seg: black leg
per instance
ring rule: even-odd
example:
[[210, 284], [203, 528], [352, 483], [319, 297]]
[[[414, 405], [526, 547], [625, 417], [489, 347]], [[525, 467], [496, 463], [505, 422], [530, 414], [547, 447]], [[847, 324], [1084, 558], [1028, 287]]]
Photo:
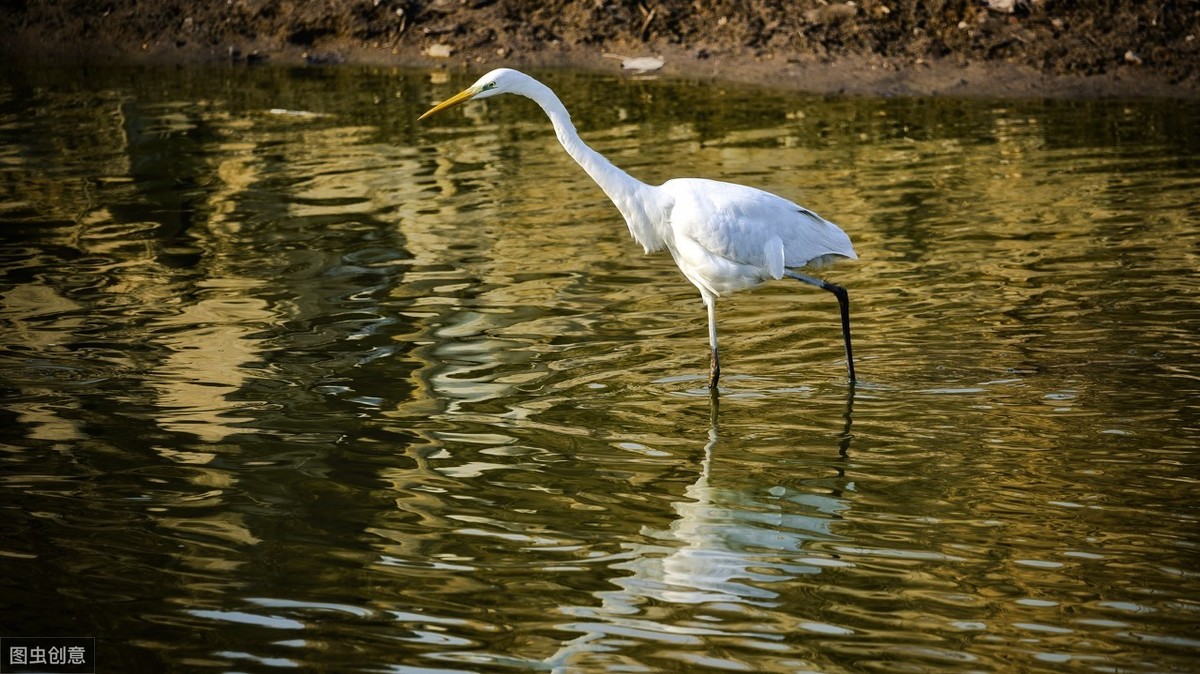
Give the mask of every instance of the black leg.
[[844, 287], [824, 281], [822, 287], [835, 295], [839, 303], [842, 326], [850, 383], [856, 382], [850, 326], [849, 302], [848, 293]]
[[784, 272], [787, 276], [818, 287], [833, 293], [839, 302], [840, 313], [850, 382], [855, 384], [856, 378], [853, 358], [850, 325], [849, 304], [848, 293], [844, 287], [819, 279], [788, 270]]

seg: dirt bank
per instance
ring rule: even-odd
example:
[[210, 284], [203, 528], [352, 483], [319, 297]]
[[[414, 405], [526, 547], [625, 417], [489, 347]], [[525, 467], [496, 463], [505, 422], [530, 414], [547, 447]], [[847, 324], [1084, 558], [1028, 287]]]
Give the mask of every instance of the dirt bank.
[[819, 0], [720, 0], [704, 3], [687, 0], [203, 0], [11, 0], [0, 5], [0, 31], [9, 36], [1, 48], [9, 61], [144, 61], [190, 63], [210, 61], [300, 63], [362, 62], [481, 69], [496, 65], [560, 65], [617, 71], [622, 63], [603, 54], [663, 57], [665, 74], [709, 76], [823, 92], [984, 95], [1139, 95], [1195, 97], [1200, 90], [1200, 1], [1070, 0], [860, 0], [854, 3]]

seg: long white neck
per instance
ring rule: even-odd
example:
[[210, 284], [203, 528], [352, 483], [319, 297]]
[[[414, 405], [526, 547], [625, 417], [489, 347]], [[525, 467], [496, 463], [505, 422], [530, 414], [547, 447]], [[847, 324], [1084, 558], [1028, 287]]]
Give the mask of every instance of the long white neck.
[[551, 120], [559, 142], [567, 152], [601, 188], [622, 214], [634, 239], [649, 252], [661, 249], [665, 243], [659, 226], [663, 224], [663, 208], [657, 188], [643, 183], [617, 167], [581, 140], [565, 107], [550, 88], [531, 77], [517, 93], [535, 100]]

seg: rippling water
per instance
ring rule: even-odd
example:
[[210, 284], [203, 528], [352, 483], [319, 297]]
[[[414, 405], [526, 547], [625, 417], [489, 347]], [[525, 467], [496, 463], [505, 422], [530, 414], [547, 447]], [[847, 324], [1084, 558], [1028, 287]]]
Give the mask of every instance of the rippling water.
[[845, 227], [863, 259], [825, 272], [851, 291], [860, 384], [847, 385], [835, 305], [829, 295], [783, 281], [720, 303], [724, 375], [719, 406], [706, 394], [707, 346], [703, 305], [666, 256], [642, 256], [613, 207], [563, 153], [534, 104], [506, 96], [417, 124], [419, 112], [470, 82], [467, 75], [349, 69], [7, 71], [0, 87], [0, 499], [6, 523], [0, 545], [0, 636], [96, 636], [102, 671], [350, 671], [406, 673], [507, 671], [1022, 672], [1184, 672], [1200, 662], [1200, 472], [1200, 118], [1192, 101], [1030, 101], [822, 98], [722, 85], [545, 73], [594, 147], [647, 181], [692, 174], [754, 184], [796, 199]]

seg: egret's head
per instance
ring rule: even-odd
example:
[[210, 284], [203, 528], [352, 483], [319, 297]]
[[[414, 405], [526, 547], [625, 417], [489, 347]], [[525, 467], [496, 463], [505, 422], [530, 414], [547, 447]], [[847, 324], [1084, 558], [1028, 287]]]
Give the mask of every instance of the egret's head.
[[486, 74], [469, 87], [425, 112], [419, 119], [423, 119], [468, 100], [486, 98], [504, 93], [513, 93], [518, 92], [520, 85], [529, 77], [517, 71], [507, 68], [498, 68]]

